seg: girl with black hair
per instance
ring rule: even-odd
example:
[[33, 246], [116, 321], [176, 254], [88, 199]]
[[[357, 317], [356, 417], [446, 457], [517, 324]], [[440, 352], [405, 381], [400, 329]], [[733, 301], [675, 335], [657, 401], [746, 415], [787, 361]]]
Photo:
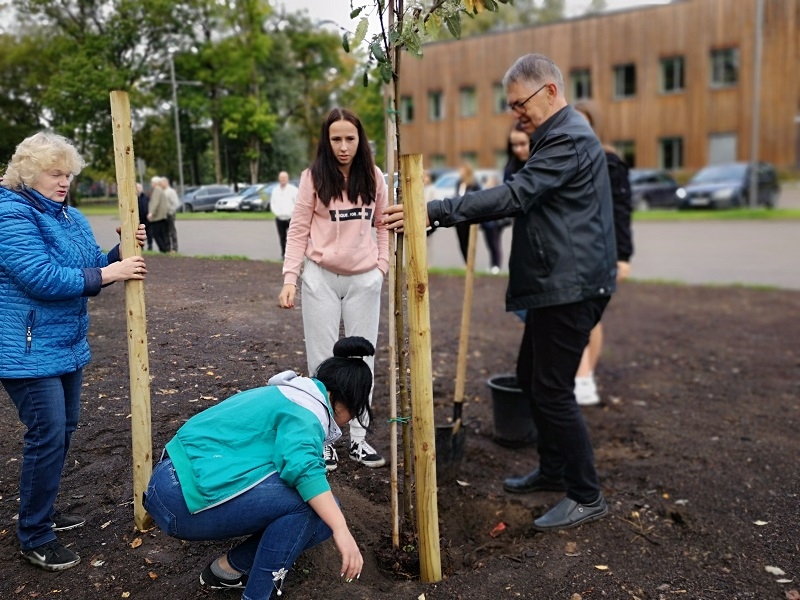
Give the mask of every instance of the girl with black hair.
[[272, 376], [267, 386], [243, 391], [189, 419], [167, 445], [160, 461], [154, 469], [143, 504], [158, 526], [170, 536], [189, 541], [217, 540], [249, 536], [243, 541], [207, 566], [200, 577], [200, 583], [214, 589], [244, 588], [243, 600], [268, 599], [276, 589], [279, 596], [285, 576], [299, 554], [332, 536], [343, 559], [340, 572], [347, 582], [360, 576], [364, 561], [328, 483], [322, 449], [342, 435], [339, 428], [352, 419], [369, 422], [372, 373], [363, 358], [374, 356], [374, 345], [362, 337], [344, 337], [334, 345], [333, 354], [319, 365], [314, 378], [299, 377], [291, 370]]
[[[336, 108], [331, 110], [322, 126], [316, 157], [310, 168], [302, 173], [297, 197], [288, 233], [283, 271], [284, 284], [278, 299], [282, 308], [294, 308], [298, 279], [303, 281], [302, 310], [308, 369], [311, 374], [315, 371], [339, 336], [342, 322], [346, 335], [359, 335], [377, 344], [382, 283], [388, 271], [388, 232], [376, 218], [388, 204], [388, 191], [382, 173], [375, 165], [366, 134], [358, 117], [346, 109]], [[350, 458], [369, 467], [382, 467], [386, 461], [366, 440], [366, 424], [354, 419], [350, 424]], [[324, 450], [327, 469], [331, 471], [338, 467], [338, 457], [333, 446], [327, 443]], [[368, 358], [367, 363], [374, 370], [374, 358]]]

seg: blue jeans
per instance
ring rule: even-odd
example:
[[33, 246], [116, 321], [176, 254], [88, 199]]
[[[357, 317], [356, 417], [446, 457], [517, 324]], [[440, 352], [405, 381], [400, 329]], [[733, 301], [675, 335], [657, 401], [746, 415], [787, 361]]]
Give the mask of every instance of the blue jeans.
[[171, 460], [165, 457], [154, 468], [145, 497], [144, 507], [162, 531], [175, 538], [192, 541], [218, 540], [246, 536], [250, 536], [227, 553], [228, 561], [235, 570], [250, 575], [242, 599], [247, 600], [265, 600], [271, 597], [274, 589], [280, 589], [285, 574], [302, 552], [331, 537], [332, 531], [294, 489], [288, 486], [276, 473], [249, 490], [215, 507], [193, 514], [187, 508], [179, 481]]
[[18, 537], [23, 551], [30, 550], [57, 538], [52, 529], [54, 506], [60, 484], [62, 472], [72, 435], [77, 427], [80, 410], [80, 396], [82, 384], [82, 369], [74, 372], [54, 377], [26, 379], [2, 378], [1, 382], [17, 409], [20, 420], [27, 428], [24, 438], [23, 456], [20, 480], [20, 502], [18, 528]]

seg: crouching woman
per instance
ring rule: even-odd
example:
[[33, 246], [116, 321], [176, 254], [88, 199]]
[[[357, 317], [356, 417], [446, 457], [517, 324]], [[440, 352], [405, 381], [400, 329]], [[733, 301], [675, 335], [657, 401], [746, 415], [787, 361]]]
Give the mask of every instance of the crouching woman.
[[372, 374], [363, 357], [375, 355], [373, 344], [361, 337], [345, 337], [334, 344], [334, 356], [320, 363], [314, 378], [300, 377], [290, 370], [271, 377], [267, 386], [241, 392], [189, 419], [166, 446], [163, 458], [155, 467], [145, 497], [144, 506], [160, 528], [170, 536], [191, 541], [249, 537], [209, 564], [200, 576], [200, 583], [213, 589], [244, 588], [244, 600], [269, 599], [275, 590], [279, 596], [287, 572], [300, 554], [332, 536], [342, 559], [340, 574], [348, 581], [360, 577], [364, 560], [328, 484], [322, 446], [333, 443], [341, 434], [340, 427], [353, 418], [368, 422]]

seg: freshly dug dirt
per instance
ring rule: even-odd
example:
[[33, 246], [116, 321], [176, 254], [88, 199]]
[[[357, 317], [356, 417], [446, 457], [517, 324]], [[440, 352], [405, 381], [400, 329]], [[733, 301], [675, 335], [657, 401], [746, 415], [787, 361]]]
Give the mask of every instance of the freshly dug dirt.
[[[466, 447], [457, 481], [440, 482], [438, 496], [443, 580], [434, 584], [420, 583], [413, 527], [404, 522], [401, 549], [391, 548], [390, 468], [371, 470], [351, 462], [340, 446], [341, 467], [329, 477], [367, 562], [360, 582], [345, 585], [338, 576], [340, 560], [331, 540], [301, 556], [284, 585], [285, 599], [490, 599], [786, 599], [800, 589], [800, 293], [724, 287], [689, 287], [631, 282], [623, 285], [605, 313], [606, 348], [597, 374], [604, 404], [584, 409], [596, 451], [596, 460], [611, 513], [600, 521], [561, 533], [534, 533], [531, 522], [561, 498], [557, 493], [511, 495], [501, 490], [504, 477], [530, 471], [537, 464], [536, 448], [508, 449], [493, 442], [493, 413], [487, 378], [512, 371], [523, 325], [503, 308], [505, 277], [478, 277], [475, 286], [467, 380]], [[197, 577], [209, 560], [229, 547], [230, 542], [184, 543], [155, 530], [139, 533], [133, 527], [129, 386], [123, 285], [113, 285], [90, 302], [93, 360], [85, 371], [82, 415], [63, 477], [59, 508], [88, 516], [87, 526], [59, 536], [83, 557], [80, 565], [63, 573], [46, 573], [19, 559], [15, 522], [23, 429], [4, 391], [0, 400], [0, 598], [155, 599], [232, 598], [238, 593], [201, 590]], [[306, 370], [300, 311], [279, 310], [280, 264], [149, 256], [146, 295], [150, 357], [153, 445], [156, 456], [185, 419], [239, 391], [264, 384], [271, 375], [284, 369]], [[438, 423], [445, 424], [451, 411], [464, 278], [433, 274], [430, 283], [434, 403]], [[384, 302], [374, 401], [377, 418], [370, 441], [389, 455], [387, 322]], [[490, 535], [501, 522], [506, 529]]]

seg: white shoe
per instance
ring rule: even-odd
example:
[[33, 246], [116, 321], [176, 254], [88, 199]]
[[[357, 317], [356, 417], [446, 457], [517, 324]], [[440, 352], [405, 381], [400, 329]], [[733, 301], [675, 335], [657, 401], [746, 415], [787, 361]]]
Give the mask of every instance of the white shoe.
[[350, 458], [370, 468], [378, 468], [383, 466], [387, 463], [384, 458], [369, 444], [364, 440], [357, 442], [355, 441], [351, 442], [349, 454]]
[[492, 266], [490, 272], [492, 273], [490, 274], [496, 275], [500, 273], [500, 268], [497, 266]]
[[596, 384], [593, 376], [586, 377], [575, 377], [575, 395], [578, 406], [590, 406], [600, 404], [600, 399], [597, 390]]

